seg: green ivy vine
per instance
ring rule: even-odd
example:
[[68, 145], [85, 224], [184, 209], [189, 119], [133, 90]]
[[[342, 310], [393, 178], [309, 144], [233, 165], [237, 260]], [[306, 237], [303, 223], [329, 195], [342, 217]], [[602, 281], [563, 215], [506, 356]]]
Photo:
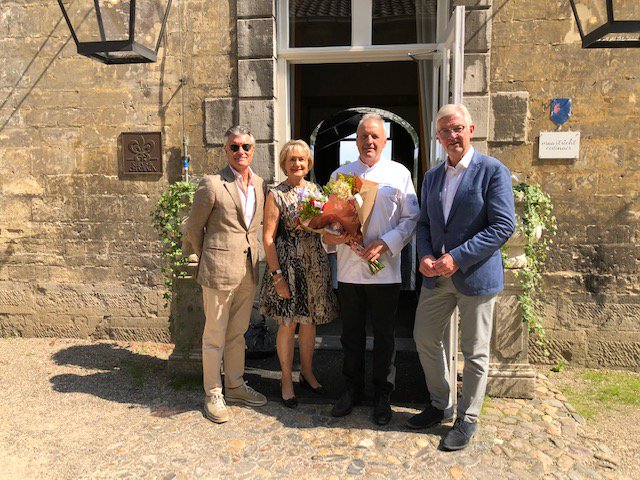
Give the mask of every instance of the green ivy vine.
[[163, 295], [166, 307], [175, 292], [174, 283], [176, 278], [186, 275], [185, 267], [188, 259], [184, 257], [182, 249], [182, 237], [181, 224], [193, 201], [193, 195], [198, 185], [188, 182], [177, 182], [170, 185], [168, 189], [161, 196], [156, 205], [155, 209], [151, 212], [152, 224], [159, 236], [162, 243], [162, 261], [161, 270], [164, 276], [165, 293]]
[[533, 336], [535, 343], [542, 348], [545, 355], [549, 355], [546, 336], [540, 313], [543, 295], [541, 287], [542, 275], [545, 269], [545, 261], [557, 231], [557, 223], [553, 211], [553, 206], [550, 196], [544, 192], [539, 186], [521, 182], [513, 186], [514, 197], [521, 210], [517, 226], [528, 240], [524, 248], [526, 264], [523, 268], [514, 270], [514, 274], [519, 281], [522, 291], [518, 297], [524, 321], [528, 323], [530, 332]]

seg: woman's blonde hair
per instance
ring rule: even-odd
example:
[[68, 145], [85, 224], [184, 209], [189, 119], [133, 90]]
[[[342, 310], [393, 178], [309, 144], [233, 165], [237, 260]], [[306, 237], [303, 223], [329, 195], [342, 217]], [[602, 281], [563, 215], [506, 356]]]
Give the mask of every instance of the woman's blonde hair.
[[285, 165], [288, 159], [292, 154], [297, 153], [306, 158], [308, 163], [308, 171], [312, 169], [314, 163], [312, 154], [309, 146], [304, 140], [290, 140], [283, 145], [279, 155], [279, 164], [282, 171], [286, 174], [286, 170]]

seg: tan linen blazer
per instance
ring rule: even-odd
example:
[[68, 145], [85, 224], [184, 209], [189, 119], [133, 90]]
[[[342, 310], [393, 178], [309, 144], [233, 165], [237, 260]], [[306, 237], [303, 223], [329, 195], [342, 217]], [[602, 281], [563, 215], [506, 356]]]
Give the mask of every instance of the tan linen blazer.
[[247, 254], [250, 247], [255, 281], [258, 275], [258, 231], [263, 219], [264, 195], [264, 180], [253, 173], [253, 183], [255, 187], [256, 203], [255, 213], [250, 225], [246, 225], [240, 195], [232, 170], [227, 166], [214, 175], [205, 176], [200, 183], [194, 195], [194, 200], [186, 226], [185, 236], [200, 259], [196, 279], [200, 285], [219, 290], [231, 290], [239, 285], [244, 274]]

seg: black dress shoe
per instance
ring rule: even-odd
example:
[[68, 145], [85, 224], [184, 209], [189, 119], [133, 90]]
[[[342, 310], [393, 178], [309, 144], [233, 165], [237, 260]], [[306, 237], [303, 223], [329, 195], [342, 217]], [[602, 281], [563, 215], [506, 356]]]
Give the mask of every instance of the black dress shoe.
[[319, 386], [315, 388], [310, 385], [303, 376], [304, 375], [300, 374], [299, 379], [299, 386], [305, 388], [318, 395], [322, 395], [326, 394], [324, 389], [320, 384]]
[[413, 416], [408, 419], [407, 424], [408, 427], [414, 429], [423, 429], [432, 427], [446, 421], [451, 420], [452, 416], [452, 413], [441, 410], [431, 405], [429, 405], [420, 413]]
[[465, 449], [471, 441], [478, 428], [477, 423], [474, 423], [465, 421], [461, 418], [457, 418], [452, 428], [446, 436], [443, 442], [443, 449], [451, 451]]
[[356, 391], [351, 389], [347, 389], [342, 395], [332, 409], [331, 415], [335, 417], [342, 417], [350, 414], [354, 406], [358, 405], [362, 399], [362, 393]]
[[281, 396], [281, 401], [284, 406], [288, 408], [295, 409], [298, 405], [298, 401], [297, 399], [294, 395], [293, 397], [286, 399], [282, 397]]
[[390, 404], [389, 398], [389, 394], [377, 394], [374, 401], [373, 420], [375, 424], [380, 425], [387, 425], [390, 421], [392, 417], [392, 410]]

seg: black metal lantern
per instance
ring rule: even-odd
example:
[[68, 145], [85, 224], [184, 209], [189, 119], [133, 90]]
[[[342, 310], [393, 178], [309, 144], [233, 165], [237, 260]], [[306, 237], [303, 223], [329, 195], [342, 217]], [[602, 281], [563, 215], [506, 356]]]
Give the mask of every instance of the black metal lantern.
[[640, 0], [570, 0], [571, 5], [582, 41], [582, 48], [640, 48]]
[[165, 28], [172, 0], [58, 0], [61, 9], [80, 54], [107, 64], [149, 63], [157, 61], [157, 54]]

